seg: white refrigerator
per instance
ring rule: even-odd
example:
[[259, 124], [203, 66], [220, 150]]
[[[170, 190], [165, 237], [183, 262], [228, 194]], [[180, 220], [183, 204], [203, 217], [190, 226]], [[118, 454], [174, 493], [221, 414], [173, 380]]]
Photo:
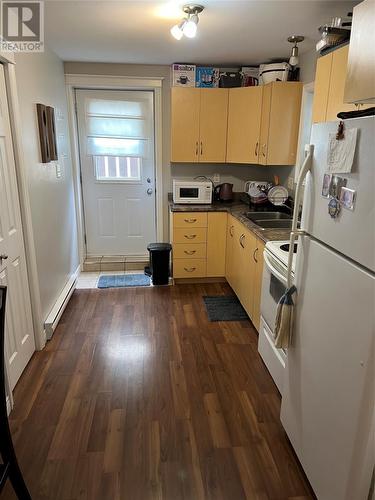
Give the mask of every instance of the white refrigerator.
[[281, 420], [318, 500], [367, 500], [375, 461], [374, 420], [375, 368], [374, 364], [375, 256], [375, 117], [345, 120], [345, 129], [358, 128], [355, 154], [351, 173], [334, 174], [346, 179], [348, 188], [356, 191], [354, 210], [342, 208], [336, 219], [328, 214], [328, 199], [322, 195], [323, 176], [326, 172], [329, 135], [337, 132], [337, 123], [322, 123], [313, 126], [311, 142], [314, 146], [314, 155], [311, 169], [306, 179], [301, 227], [306, 233], [299, 237], [295, 279], [298, 292], [293, 340], [287, 356], [281, 408]]

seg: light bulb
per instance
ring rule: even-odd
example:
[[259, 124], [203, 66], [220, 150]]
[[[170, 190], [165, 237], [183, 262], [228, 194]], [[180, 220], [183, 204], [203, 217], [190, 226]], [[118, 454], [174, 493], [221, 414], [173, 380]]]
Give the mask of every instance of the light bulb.
[[197, 25], [199, 20], [197, 14], [193, 14], [188, 20], [183, 28], [183, 32], [185, 36], [189, 38], [193, 38], [196, 36], [197, 30]]
[[292, 47], [292, 49], [291, 56], [289, 60], [289, 64], [292, 66], [296, 66], [297, 65], [299, 61], [298, 52], [298, 48], [296, 45]]
[[181, 39], [184, 33], [184, 28], [187, 22], [187, 19], [185, 18], [183, 19], [182, 19], [180, 23], [172, 27], [170, 31], [173, 37], [178, 40], [182, 40]]
[[296, 56], [291, 56], [289, 60], [289, 64], [292, 66], [297, 66], [299, 61], [299, 58]]

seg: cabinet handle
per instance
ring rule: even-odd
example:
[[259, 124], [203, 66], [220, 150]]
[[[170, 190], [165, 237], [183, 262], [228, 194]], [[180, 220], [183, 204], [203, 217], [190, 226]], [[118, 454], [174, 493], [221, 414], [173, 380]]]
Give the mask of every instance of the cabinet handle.
[[191, 218], [189, 219], [185, 219], [183, 220], [187, 223], [194, 223], [198, 220], [195, 218]]
[[263, 157], [266, 157], [265, 148], [266, 150], [266, 144], [263, 144], [262, 149], [262, 153]]
[[197, 235], [195, 234], [189, 235], [185, 234], [184, 237], [191, 240], [192, 239], [196, 238]]
[[188, 255], [194, 255], [196, 252], [196, 250], [192, 250], [188, 251], [189, 250], [184, 250], [184, 253]]
[[243, 241], [245, 237], [245, 236], [246, 235], [242, 234], [239, 239], [239, 242], [242, 248], [245, 248], [244, 244], [243, 246]]
[[196, 144], [195, 155], [198, 156], [198, 141], [196, 141]]
[[256, 248], [253, 253], [253, 258], [256, 263], [258, 263], [258, 261], [256, 257], [257, 254], [259, 249], [257, 248]]
[[185, 271], [190, 273], [195, 271], [196, 269], [196, 267], [186, 268], [185, 266], [184, 269]]
[[201, 140], [200, 145], [200, 155], [203, 155], [203, 144]]
[[231, 237], [233, 237], [233, 232], [234, 226], [232, 226], [234, 225], [230, 226], [229, 232]]
[[259, 142], [256, 143], [255, 152], [255, 156], [258, 156], [258, 152]]

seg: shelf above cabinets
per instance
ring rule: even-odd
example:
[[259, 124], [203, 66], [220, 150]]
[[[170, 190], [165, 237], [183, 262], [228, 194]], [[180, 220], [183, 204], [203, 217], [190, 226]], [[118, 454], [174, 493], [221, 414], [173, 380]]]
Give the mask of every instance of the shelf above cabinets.
[[172, 145], [171, 162], [210, 163], [236, 163], [270, 165], [295, 165], [302, 89], [302, 84], [298, 82], [274, 82], [263, 86], [226, 89], [198, 89], [172, 88]]

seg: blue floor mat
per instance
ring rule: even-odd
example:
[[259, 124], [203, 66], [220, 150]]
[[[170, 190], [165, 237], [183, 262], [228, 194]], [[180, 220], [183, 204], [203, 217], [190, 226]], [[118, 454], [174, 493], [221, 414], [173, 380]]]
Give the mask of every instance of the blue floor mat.
[[100, 276], [98, 283], [98, 288], [111, 288], [134, 287], [141, 287], [150, 286], [150, 277], [143, 274], [122, 274], [120, 275], [104, 275]]

